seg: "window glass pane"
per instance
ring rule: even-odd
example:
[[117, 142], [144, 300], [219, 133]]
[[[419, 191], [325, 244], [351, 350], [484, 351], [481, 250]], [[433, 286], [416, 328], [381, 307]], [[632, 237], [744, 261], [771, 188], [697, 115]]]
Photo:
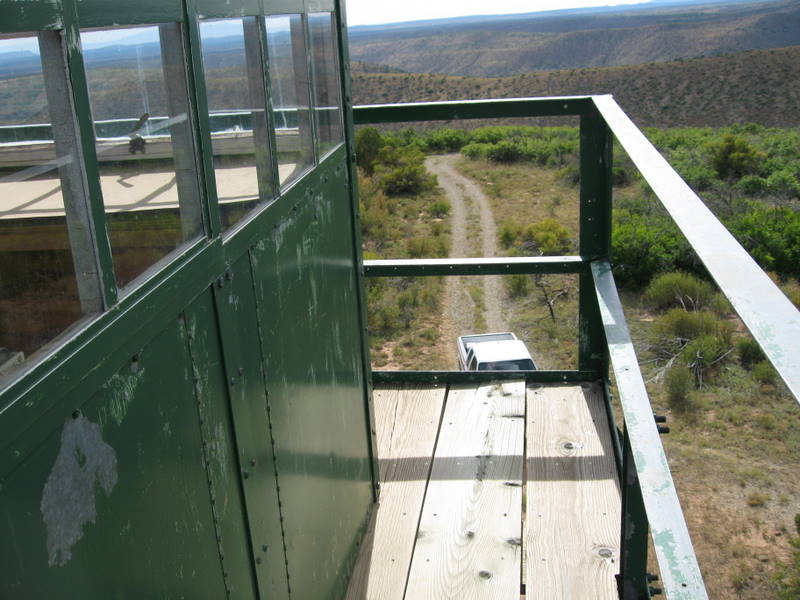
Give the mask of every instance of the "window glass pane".
[[[92, 245], [81, 217], [86, 212], [82, 189], [72, 187], [81, 178], [75, 148], [74, 122], [70, 117], [61, 41], [57, 32], [42, 33], [42, 47], [36, 36], [0, 39], [0, 386], [32, 355], [65, 330], [81, 316], [100, 309], [99, 287]], [[48, 62], [48, 75], [55, 70], [56, 75], [45, 84], [43, 58]], [[82, 272], [81, 281], [75, 276]]]
[[314, 104], [317, 132], [318, 154], [322, 156], [342, 142], [344, 138], [343, 133], [338, 55], [335, 26], [332, 12], [309, 14], [309, 20], [314, 78]]
[[187, 87], [180, 29], [176, 23], [164, 25], [81, 32], [94, 126], [101, 184], [118, 286], [124, 287], [183, 243], [197, 238], [203, 231], [192, 136], [188, 113]]
[[217, 190], [223, 226], [227, 228], [235, 224], [257, 205], [273, 197], [273, 176], [266, 111], [265, 81], [257, 17], [202, 21], [200, 28]]
[[309, 101], [310, 87], [303, 21], [302, 15], [266, 16], [270, 82], [279, 167], [280, 185], [288, 184], [313, 165], [314, 157]]

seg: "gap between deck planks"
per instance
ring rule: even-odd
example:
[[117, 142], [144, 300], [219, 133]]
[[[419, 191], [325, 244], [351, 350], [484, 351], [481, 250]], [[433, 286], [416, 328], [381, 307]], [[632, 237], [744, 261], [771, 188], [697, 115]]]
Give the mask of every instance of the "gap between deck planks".
[[[445, 399], [445, 389], [419, 386], [376, 391], [374, 398], [382, 484], [380, 507], [363, 544], [347, 596], [348, 600], [412, 600], [444, 598], [520, 598], [520, 573], [529, 598], [615, 598], [620, 505], [615, 466], [602, 395], [597, 386], [534, 386], [526, 392], [522, 382], [501, 385], [453, 386]], [[522, 462], [527, 414], [527, 520], [522, 534]], [[519, 565], [524, 552], [525, 566]]]
[[362, 549], [352, 577], [347, 596], [348, 600], [403, 600], [417, 529], [447, 388], [414, 386], [374, 391], [373, 395], [377, 435], [380, 473], [380, 505], [362, 544]]

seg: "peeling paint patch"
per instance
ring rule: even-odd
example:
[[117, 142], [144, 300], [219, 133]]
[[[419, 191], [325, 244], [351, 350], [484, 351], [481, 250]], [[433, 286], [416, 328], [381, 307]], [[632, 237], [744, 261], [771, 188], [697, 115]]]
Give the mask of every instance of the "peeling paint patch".
[[80, 415], [66, 421], [62, 432], [60, 449], [44, 487], [40, 507], [47, 533], [48, 566], [64, 566], [71, 558], [71, 548], [82, 538], [84, 526], [96, 521], [96, 483], [109, 495], [117, 483], [117, 459], [113, 448], [103, 441], [100, 426]]
[[115, 374], [103, 387], [110, 391], [107, 406], [100, 410], [99, 422], [102, 429], [109, 420], [109, 416], [119, 427], [127, 415], [128, 409], [135, 396], [135, 392], [146, 370], [140, 367], [136, 372], [126, 375]]

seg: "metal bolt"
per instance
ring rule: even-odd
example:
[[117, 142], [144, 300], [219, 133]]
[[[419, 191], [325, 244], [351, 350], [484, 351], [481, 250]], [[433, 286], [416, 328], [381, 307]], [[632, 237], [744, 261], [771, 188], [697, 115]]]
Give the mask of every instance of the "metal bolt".
[[250, 461], [250, 465], [251, 467], [255, 467], [256, 465], [256, 461], [255, 459], [251, 459]]
[[267, 544], [263, 544], [262, 546], [262, 550], [263, 552], [267, 552], [268, 548], [268, 546]]
[[248, 471], [244, 470], [242, 474], [244, 479], [248, 479], [249, 478], [249, 474]]
[[487, 571], [483, 570], [478, 573], [478, 574], [480, 578], [488, 580], [492, 577], [492, 574]]
[[73, 419], [78, 419], [80, 416], [81, 415], [80, 410], [77, 410], [77, 409], [73, 411], [71, 416], [72, 416]]
[[255, 562], [256, 560], [256, 564], [260, 564], [262, 563], [262, 559], [260, 557], [256, 557]]
[[240, 376], [243, 375], [244, 371], [244, 369], [243, 367], [239, 367], [238, 369], [238, 373]]
[[613, 556], [613, 552], [611, 549], [605, 548], [601, 548], [598, 552], [599, 556], [603, 558], [612, 558]]

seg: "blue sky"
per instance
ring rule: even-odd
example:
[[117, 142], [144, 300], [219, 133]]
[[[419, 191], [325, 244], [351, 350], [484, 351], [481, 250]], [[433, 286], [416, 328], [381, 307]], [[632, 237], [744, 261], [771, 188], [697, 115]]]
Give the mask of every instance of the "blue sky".
[[485, 0], [404, 0], [400, 2], [390, 2], [383, 0], [346, 0], [348, 25], [362, 25], [473, 15], [527, 13], [548, 10], [577, 8], [595, 6], [610, 6], [648, 3], [649, 0], [496, 0], [489, 2]]

